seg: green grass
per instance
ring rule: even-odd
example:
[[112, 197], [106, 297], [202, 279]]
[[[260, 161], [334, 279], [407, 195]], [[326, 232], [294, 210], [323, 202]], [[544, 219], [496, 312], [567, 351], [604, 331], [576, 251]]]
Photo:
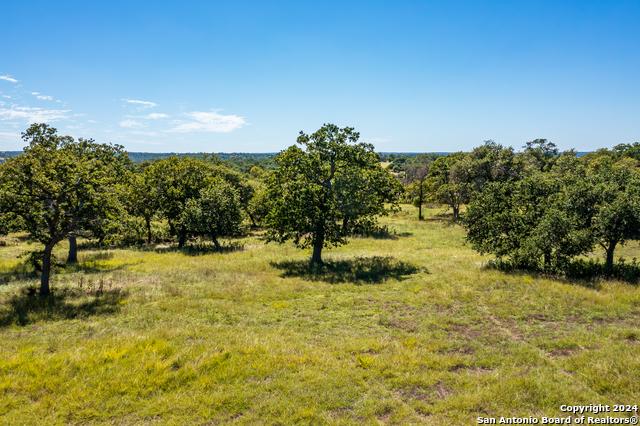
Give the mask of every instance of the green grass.
[[[392, 230], [388, 237], [351, 239], [348, 245], [323, 252], [325, 267], [309, 267], [310, 254], [290, 245], [264, 244], [257, 234], [227, 242], [233, 248], [219, 255], [203, 244], [182, 252], [172, 247], [143, 248], [138, 250], [81, 250], [79, 265], [61, 270], [53, 278], [53, 297], [43, 301], [28, 293], [39, 281], [15, 255], [36, 246], [12, 236], [0, 252], [0, 424], [210, 425], [221, 424], [430, 424], [434, 425], [477, 424], [476, 417], [565, 416], [559, 405], [640, 403], [640, 288], [620, 281], [585, 282], [485, 269], [486, 260], [464, 244], [464, 231], [439, 210], [426, 210], [427, 220], [418, 223], [415, 209], [405, 206], [404, 211], [382, 221]], [[630, 244], [618, 252], [631, 259], [639, 246]], [[60, 245], [56, 254], [63, 260], [66, 246]]]

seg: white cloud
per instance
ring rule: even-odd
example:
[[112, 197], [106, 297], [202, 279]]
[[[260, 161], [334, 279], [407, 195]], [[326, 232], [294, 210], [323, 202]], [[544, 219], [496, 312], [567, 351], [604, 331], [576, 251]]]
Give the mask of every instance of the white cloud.
[[169, 115], [160, 113], [151, 113], [146, 116], [140, 117], [143, 118], [152, 119], [169, 118]]
[[132, 120], [127, 120], [120, 122], [120, 126], [127, 128], [140, 128], [147, 127], [145, 125]]
[[186, 113], [185, 115], [197, 121], [194, 121], [181, 124], [167, 131], [172, 132], [177, 132], [182, 133], [198, 131], [215, 132], [230, 132], [235, 129], [239, 128], [246, 123], [243, 117], [239, 117], [235, 115], [222, 115], [215, 112], [198, 112]]
[[11, 99], [11, 96], [6, 95], [2, 95], [2, 97], [6, 98]]
[[22, 119], [30, 123], [39, 122], [48, 122], [70, 118], [65, 114], [71, 110], [44, 110], [40, 108], [18, 107], [13, 107], [9, 110], [4, 108], [0, 109], [0, 120]]
[[39, 92], [31, 92], [32, 95], [39, 95]]
[[140, 111], [157, 106], [157, 104], [152, 102], [143, 101], [137, 100], [121, 99], [124, 101], [128, 103], [133, 104], [138, 106], [137, 110]]
[[88, 120], [88, 123], [99, 123], [97, 121], [93, 120]]
[[136, 131], [132, 131], [130, 132], [131, 134], [142, 135], [153, 136], [157, 135], [157, 132], [152, 132]]
[[37, 98], [41, 100], [53, 100], [52, 96], [46, 96], [38, 95]]
[[19, 80], [14, 79], [7, 75], [3, 76], [0, 76], [0, 80], [3, 80], [8, 81], [13, 83], [17, 83], [18, 81]]
[[149, 113], [151, 114], [141, 116], [139, 115], [126, 115], [124, 116], [130, 118], [145, 119], [152, 119], [169, 118], [170, 116], [166, 114], [158, 113]]

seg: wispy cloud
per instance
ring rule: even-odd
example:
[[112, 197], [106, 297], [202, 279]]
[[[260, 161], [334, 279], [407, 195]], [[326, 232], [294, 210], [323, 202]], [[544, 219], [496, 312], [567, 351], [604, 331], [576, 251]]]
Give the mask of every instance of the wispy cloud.
[[0, 109], [0, 120], [22, 119], [31, 123], [38, 122], [48, 122], [70, 118], [65, 114], [71, 111], [69, 110], [45, 110], [40, 108], [20, 107], [13, 107], [9, 109], [4, 108]]
[[151, 114], [143, 115], [125, 115], [125, 117], [139, 119], [152, 119], [169, 118], [170, 116], [166, 114], [160, 113], [149, 113]]
[[2, 95], [2, 97], [6, 98], [11, 99], [11, 96], [6, 95]]
[[147, 127], [146, 125], [139, 123], [133, 120], [125, 120], [121, 122], [120, 121], [120, 126], [127, 128], [142, 128]]
[[17, 80], [12, 78], [8, 75], [3, 75], [5, 76], [0, 76], [0, 80], [3, 80], [8, 81], [13, 83], [17, 83], [19, 81]]
[[32, 92], [30, 93], [38, 98], [38, 99], [43, 100], [53, 100], [52, 96], [46, 96], [42, 95], [38, 92]]
[[152, 119], [169, 118], [169, 115], [160, 113], [151, 113], [149, 114], [140, 118]]
[[89, 120], [86, 122], [91, 123], [99, 123], [97, 121], [93, 120]]
[[168, 130], [168, 132], [174, 132], [183, 133], [199, 131], [210, 132], [230, 132], [243, 126], [246, 122], [243, 117], [239, 117], [235, 115], [222, 115], [215, 112], [194, 112], [183, 114], [195, 120], [190, 122], [180, 124], [172, 129]]
[[157, 106], [157, 104], [152, 102], [142, 101], [138, 100], [122, 99], [122, 101], [124, 101], [130, 104], [133, 104], [137, 106], [139, 111], [142, 111], [148, 108], [151, 108]]
[[153, 136], [156, 136], [157, 134], [157, 132], [152, 132], [136, 131], [132, 131], [129, 133], [139, 135]]

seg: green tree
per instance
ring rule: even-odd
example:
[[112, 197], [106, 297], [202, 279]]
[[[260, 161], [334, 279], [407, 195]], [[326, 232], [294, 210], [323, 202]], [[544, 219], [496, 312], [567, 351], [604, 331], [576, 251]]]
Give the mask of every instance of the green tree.
[[43, 244], [42, 257], [41, 296], [48, 295], [51, 266], [51, 256], [54, 246], [63, 239], [75, 234], [84, 222], [119, 211], [115, 188], [121, 163], [113, 158], [125, 154], [121, 146], [99, 145], [91, 140], [75, 141], [69, 136], [58, 136], [56, 129], [44, 124], [34, 124], [21, 136], [29, 144], [22, 155], [7, 160], [0, 169], [0, 184], [2, 188], [0, 204], [3, 212], [9, 212], [20, 219], [22, 227], [29, 232], [30, 236]]
[[249, 202], [247, 208], [249, 216], [254, 226], [261, 225], [263, 224], [266, 217], [269, 212], [269, 208], [267, 187], [263, 182], [255, 181], [250, 182], [253, 188], [253, 196]]
[[406, 182], [409, 184], [407, 188], [412, 196], [414, 206], [418, 207], [418, 219], [423, 221], [422, 208], [428, 196], [428, 190], [427, 177], [428, 179], [431, 164], [428, 162], [421, 164], [413, 164], [406, 170]]
[[136, 217], [140, 217], [144, 220], [147, 236], [147, 244], [152, 243], [152, 229], [151, 225], [153, 220], [160, 208], [159, 183], [160, 174], [158, 169], [154, 167], [150, 167], [150, 163], [141, 165], [137, 173], [132, 174], [129, 187], [127, 201], [127, 207], [130, 215]]
[[219, 237], [233, 234], [239, 232], [239, 226], [243, 220], [237, 190], [228, 182], [219, 177], [215, 177], [209, 186], [201, 191], [200, 197], [187, 200], [181, 219], [181, 223], [192, 232], [208, 235], [214, 243], [217, 249], [221, 249], [218, 239]]
[[437, 158], [431, 166], [428, 178], [428, 184], [431, 189], [432, 197], [435, 201], [448, 205], [453, 211], [454, 218], [459, 218], [461, 205], [467, 202], [471, 195], [472, 187], [469, 182], [465, 173], [461, 173], [462, 169], [459, 164], [467, 155], [463, 153], [459, 152]]
[[149, 172], [152, 176], [152, 180], [156, 186], [158, 197], [158, 205], [161, 213], [167, 219], [172, 235], [178, 236], [178, 246], [183, 248], [189, 231], [186, 224], [182, 223], [181, 219], [188, 200], [200, 198], [201, 191], [211, 185], [212, 177], [212, 166], [201, 160], [188, 157], [178, 157], [174, 156], [154, 161], [149, 167]]
[[536, 139], [527, 143], [522, 147], [525, 148], [524, 153], [528, 165], [533, 168], [540, 171], [549, 171], [553, 166], [555, 158], [558, 156], [559, 152], [556, 145], [546, 139]]
[[605, 271], [611, 273], [613, 266], [614, 252], [618, 244], [623, 244], [627, 241], [640, 239], [640, 175], [630, 168], [608, 161], [604, 161], [588, 169], [584, 177], [577, 179], [568, 191], [568, 199], [572, 209], [579, 211], [585, 227], [590, 229], [597, 244], [604, 249], [606, 258]]
[[506, 259], [514, 266], [555, 272], [563, 270], [571, 258], [589, 251], [593, 245], [593, 239], [588, 230], [583, 227], [579, 215], [569, 209], [562, 182], [555, 178], [546, 174], [539, 173], [519, 181], [494, 182], [486, 185], [469, 204], [463, 219], [468, 230], [467, 239], [473, 248], [483, 254], [488, 253], [494, 254], [498, 259]]
[[491, 253], [500, 259], [506, 258], [515, 266], [558, 272], [565, 270], [572, 258], [591, 251], [597, 244], [605, 250], [605, 272], [612, 273], [615, 247], [629, 240], [640, 240], [640, 175], [634, 170], [608, 157], [602, 157], [586, 166], [576, 158], [575, 153], [559, 155], [551, 172], [537, 172], [522, 180], [489, 183], [470, 203], [464, 218], [468, 231], [467, 239], [475, 249], [482, 253]]
[[379, 165], [379, 155], [375, 153], [372, 145], [358, 142], [359, 134], [349, 127], [341, 128], [328, 123], [310, 136], [301, 131], [296, 143], [305, 146], [304, 150], [295, 145], [280, 153], [276, 158], [279, 168], [270, 173], [268, 185], [269, 214], [266, 219], [268, 241], [284, 242], [290, 239], [300, 248], [313, 247], [312, 263], [322, 263], [321, 253], [323, 248], [347, 243], [346, 236], [354, 230], [370, 229], [377, 216], [389, 213], [384, 203], [391, 203], [391, 207], [397, 206], [397, 198], [402, 189], [401, 184]]

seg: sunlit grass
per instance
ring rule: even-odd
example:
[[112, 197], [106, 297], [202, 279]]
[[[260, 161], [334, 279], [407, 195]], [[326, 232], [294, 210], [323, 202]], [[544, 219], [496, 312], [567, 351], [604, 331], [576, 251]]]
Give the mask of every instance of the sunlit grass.
[[[53, 297], [45, 302], [29, 294], [39, 281], [15, 256], [34, 247], [21, 238], [0, 249], [0, 307], [0, 424], [396, 424], [476, 424], [476, 417], [564, 415], [559, 410], [560, 404], [636, 404], [640, 399], [640, 291], [636, 285], [615, 281], [582, 282], [522, 273], [507, 273], [483, 268], [489, 258], [480, 256], [464, 244], [464, 230], [440, 210], [426, 210], [427, 220], [418, 223], [415, 208], [404, 206], [405, 210], [381, 221], [389, 226], [390, 234], [376, 238], [352, 238], [349, 245], [323, 252], [327, 267], [308, 267], [309, 254], [290, 245], [264, 244], [257, 233], [224, 242], [235, 249], [218, 254], [202, 245], [198, 249], [181, 251], [165, 246], [123, 250], [81, 250], [78, 265], [58, 270], [53, 279]], [[620, 252], [627, 257], [638, 249], [631, 243]], [[62, 243], [55, 252], [63, 261], [67, 247]]]

